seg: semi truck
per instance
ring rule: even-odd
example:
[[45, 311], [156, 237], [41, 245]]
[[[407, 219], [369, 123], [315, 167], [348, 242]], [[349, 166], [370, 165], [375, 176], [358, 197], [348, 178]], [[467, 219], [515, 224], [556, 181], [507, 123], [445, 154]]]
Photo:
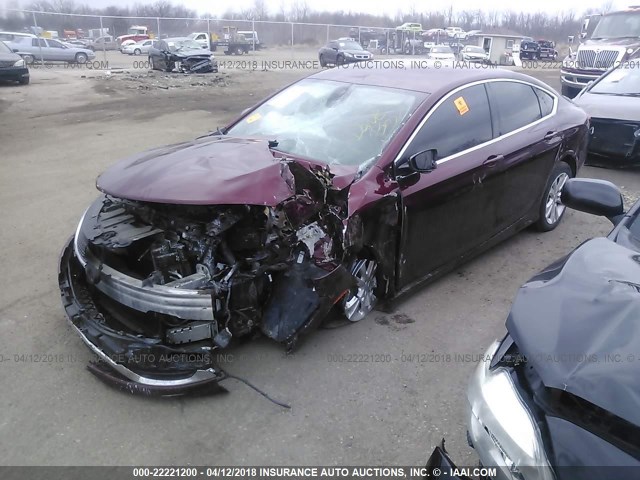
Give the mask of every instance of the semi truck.
[[[574, 97], [587, 85], [598, 78], [609, 69], [628, 61], [640, 58], [640, 5], [630, 7], [624, 10], [598, 15], [591, 15], [585, 18], [579, 38], [579, 44], [574, 52], [572, 47], [569, 54], [564, 60], [560, 72], [562, 94], [570, 98]], [[575, 37], [571, 36], [568, 41], [572, 45], [576, 44]]]

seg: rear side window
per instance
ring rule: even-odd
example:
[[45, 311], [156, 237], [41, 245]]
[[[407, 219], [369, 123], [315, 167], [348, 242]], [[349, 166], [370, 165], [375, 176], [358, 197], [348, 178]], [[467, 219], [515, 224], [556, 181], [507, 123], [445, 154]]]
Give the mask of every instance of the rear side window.
[[542, 118], [541, 110], [539, 101], [533, 87], [526, 84], [506, 81], [508, 82], [491, 82], [487, 84], [490, 99], [496, 127], [496, 136], [500, 136], [532, 123]]
[[552, 113], [554, 104], [554, 98], [550, 95], [542, 90], [534, 87], [534, 91], [538, 97], [541, 113], [543, 117], [548, 115]]
[[410, 156], [428, 149], [437, 149], [437, 159], [442, 159], [491, 140], [493, 135], [488, 98], [484, 85], [475, 85], [464, 89], [449, 96], [432, 114], [417, 134], [408, 150]]

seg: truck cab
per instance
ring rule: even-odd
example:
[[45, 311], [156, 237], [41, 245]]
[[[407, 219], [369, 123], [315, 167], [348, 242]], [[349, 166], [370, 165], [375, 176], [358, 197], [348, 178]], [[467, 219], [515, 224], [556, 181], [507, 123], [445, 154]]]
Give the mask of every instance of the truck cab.
[[[564, 59], [561, 71], [562, 94], [570, 98], [574, 97], [587, 85], [598, 78], [609, 69], [626, 62], [640, 58], [640, 6], [634, 6], [627, 9], [602, 15], [592, 15], [584, 19], [580, 36], [580, 43], [575, 51], [571, 50], [570, 54]], [[575, 43], [575, 37], [569, 37], [570, 43]]]

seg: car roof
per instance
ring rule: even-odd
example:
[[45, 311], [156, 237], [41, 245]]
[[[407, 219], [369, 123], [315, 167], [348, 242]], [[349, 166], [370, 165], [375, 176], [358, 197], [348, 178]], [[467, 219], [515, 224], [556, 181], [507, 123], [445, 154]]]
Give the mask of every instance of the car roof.
[[22, 32], [1, 31], [0, 31], [0, 34], [4, 34], [17, 36], [30, 37], [38, 37], [35, 35], [30, 33]]
[[390, 68], [384, 68], [387, 62], [401, 64], [402, 60], [395, 60], [383, 61], [377, 61], [381, 68], [367, 67], [367, 63], [376, 65], [376, 61], [366, 62], [364, 67], [356, 64], [346, 67], [327, 69], [312, 75], [308, 78], [338, 81], [350, 83], [410, 90], [426, 93], [432, 93], [445, 92], [462, 85], [478, 81], [490, 79], [511, 79], [525, 81], [552, 91], [550, 87], [534, 78], [527, 75], [500, 68], [484, 68], [480, 69], [454, 68], [404, 68], [400, 67]]

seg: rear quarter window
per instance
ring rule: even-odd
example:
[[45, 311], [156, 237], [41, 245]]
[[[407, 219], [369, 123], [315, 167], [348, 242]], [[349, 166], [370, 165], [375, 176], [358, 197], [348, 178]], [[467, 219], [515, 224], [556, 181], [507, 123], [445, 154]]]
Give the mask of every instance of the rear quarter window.
[[491, 82], [487, 84], [492, 110], [496, 126], [496, 136], [503, 135], [532, 123], [542, 118], [541, 108], [539, 100], [534, 88], [527, 84], [509, 81], [501, 81], [497, 82]]

